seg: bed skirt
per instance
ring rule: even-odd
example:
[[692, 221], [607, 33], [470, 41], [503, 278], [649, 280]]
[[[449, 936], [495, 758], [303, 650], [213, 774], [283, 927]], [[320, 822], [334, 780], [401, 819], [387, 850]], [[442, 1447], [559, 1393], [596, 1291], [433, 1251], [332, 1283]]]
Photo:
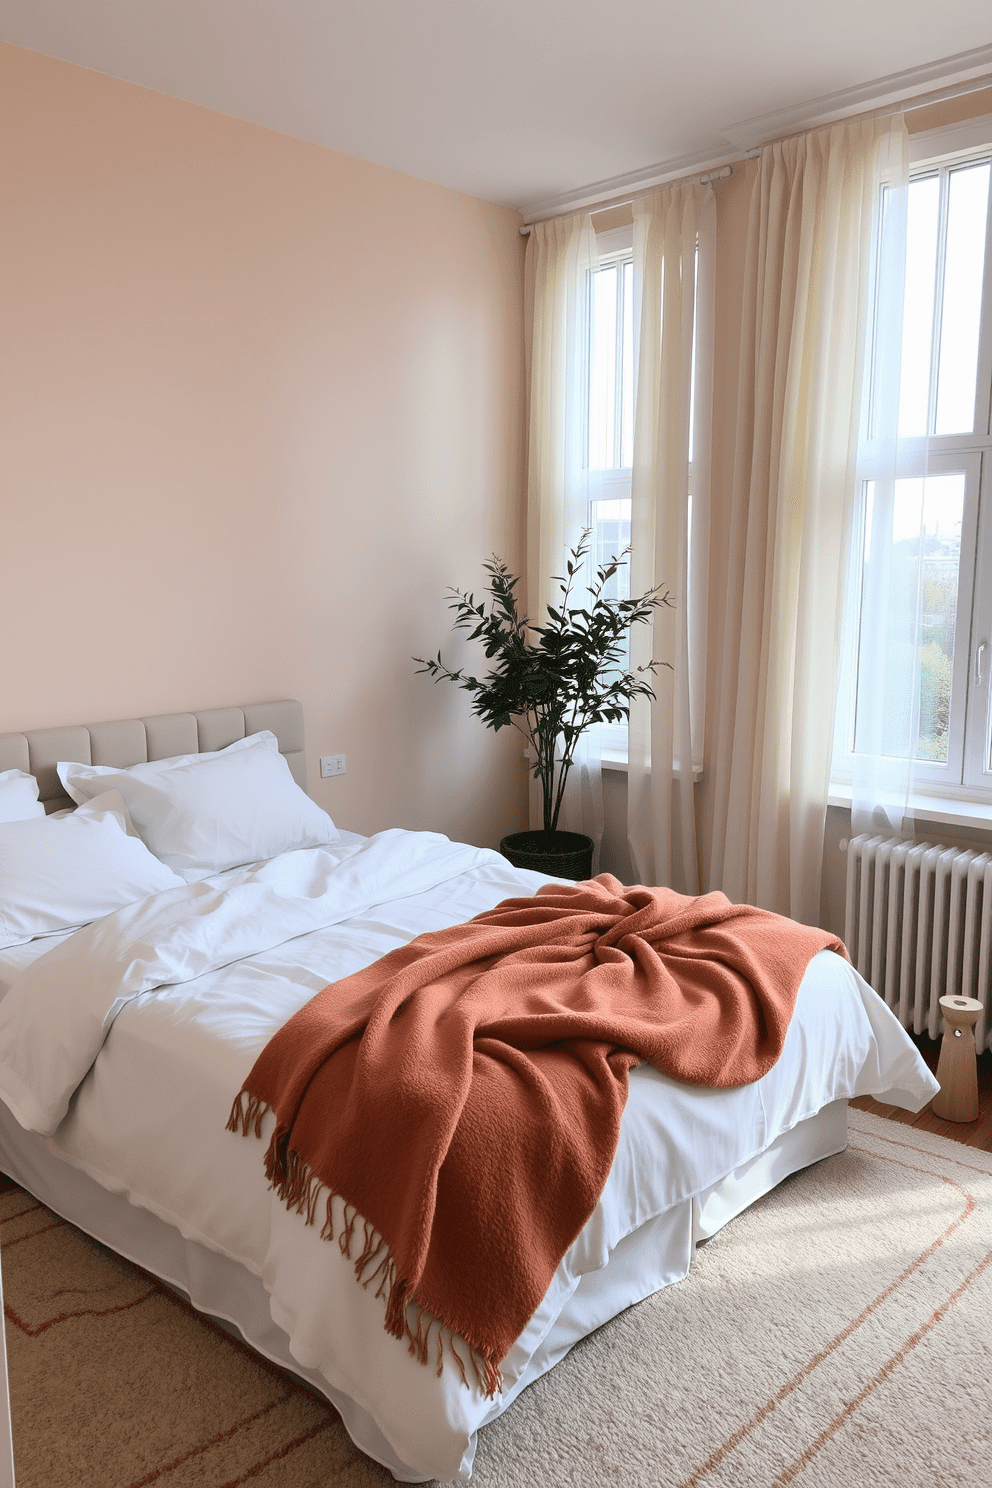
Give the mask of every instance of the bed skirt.
[[[238, 1262], [201, 1244], [120, 1194], [112, 1193], [53, 1154], [45, 1139], [23, 1130], [0, 1102], [0, 1169], [44, 1204], [88, 1234], [180, 1291], [199, 1310], [233, 1326], [256, 1351], [306, 1381], [334, 1404], [355, 1444], [404, 1482], [427, 1481], [402, 1464], [370, 1414], [316, 1371], [300, 1365], [292, 1356], [288, 1335], [273, 1321], [263, 1281]], [[766, 1149], [718, 1183], [653, 1218], [618, 1243], [604, 1268], [584, 1275], [519, 1380], [493, 1403], [492, 1419], [510, 1405], [520, 1391], [551, 1369], [575, 1343], [619, 1312], [686, 1275], [696, 1246], [791, 1174], [847, 1146], [847, 1101], [839, 1099], [783, 1134]], [[470, 1473], [475, 1450], [474, 1437], [460, 1467], [462, 1479]]]

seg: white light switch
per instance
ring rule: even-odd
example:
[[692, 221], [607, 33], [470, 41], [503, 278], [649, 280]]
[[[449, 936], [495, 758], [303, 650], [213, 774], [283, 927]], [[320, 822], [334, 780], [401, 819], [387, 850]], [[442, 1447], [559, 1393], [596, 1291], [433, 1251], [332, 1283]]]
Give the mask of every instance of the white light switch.
[[342, 754], [320, 757], [320, 770], [321, 778], [325, 778], [346, 773], [346, 756]]

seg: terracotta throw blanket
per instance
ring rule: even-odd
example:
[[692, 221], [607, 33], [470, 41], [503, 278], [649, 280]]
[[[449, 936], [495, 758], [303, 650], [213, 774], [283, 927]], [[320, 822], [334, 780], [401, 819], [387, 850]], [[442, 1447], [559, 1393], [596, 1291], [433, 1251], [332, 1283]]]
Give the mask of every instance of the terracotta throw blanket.
[[510, 899], [468, 923], [428, 934], [317, 994], [269, 1041], [235, 1102], [228, 1127], [261, 1136], [261, 1117], [272, 1108], [278, 1121], [266, 1157], [266, 1172], [284, 1201], [312, 1221], [325, 1194], [323, 1234], [354, 1260], [356, 1279], [386, 1299], [386, 1327], [425, 1363], [434, 1352], [438, 1373], [449, 1350], [465, 1373], [463, 1339], [487, 1395], [500, 1390], [499, 1365], [547, 1290], [558, 1264], [590, 1216], [600, 1196], [615, 1153], [630, 1069], [642, 1060], [683, 1082], [730, 1088], [759, 1079], [780, 1056], [801, 979], [813, 954], [826, 946], [846, 955], [837, 938], [753, 907], [732, 905], [720, 892], [690, 898], [666, 889], [624, 886], [606, 874], [575, 886], [548, 886], [533, 898]]

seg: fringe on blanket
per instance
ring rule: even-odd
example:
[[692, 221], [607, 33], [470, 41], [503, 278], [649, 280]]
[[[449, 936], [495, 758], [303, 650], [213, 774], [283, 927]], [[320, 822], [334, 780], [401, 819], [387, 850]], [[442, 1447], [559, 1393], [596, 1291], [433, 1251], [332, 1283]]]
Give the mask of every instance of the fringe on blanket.
[[[424, 1366], [430, 1362], [432, 1334], [436, 1328], [435, 1343], [436, 1375], [441, 1376], [446, 1355], [453, 1356], [464, 1384], [468, 1384], [465, 1362], [456, 1346], [456, 1337], [466, 1346], [473, 1374], [487, 1398], [494, 1398], [502, 1390], [502, 1376], [497, 1362], [470, 1344], [412, 1297], [409, 1282], [398, 1275], [396, 1263], [383, 1236], [340, 1195], [334, 1193], [298, 1154], [288, 1147], [288, 1131], [276, 1126], [265, 1155], [265, 1174], [287, 1208], [303, 1215], [308, 1226], [315, 1224], [322, 1192], [326, 1191], [325, 1216], [320, 1232], [322, 1240], [336, 1240], [342, 1255], [353, 1261], [356, 1280], [365, 1290], [375, 1285], [374, 1295], [386, 1301], [385, 1328], [392, 1336], [407, 1342], [409, 1352]], [[268, 1103], [242, 1089], [235, 1100], [225, 1129], [261, 1139], [263, 1118], [271, 1108]], [[344, 1220], [335, 1236], [332, 1201], [339, 1198]], [[362, 1225], [361, 1252], [353, 1254], [358, 1223]]]

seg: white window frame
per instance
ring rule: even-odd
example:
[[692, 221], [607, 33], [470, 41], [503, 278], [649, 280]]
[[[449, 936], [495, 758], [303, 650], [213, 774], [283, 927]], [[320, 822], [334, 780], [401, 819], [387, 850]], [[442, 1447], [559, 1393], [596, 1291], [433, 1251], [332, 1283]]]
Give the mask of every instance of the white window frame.
[[[595, 536], [594, 501], [631, 501], [632, 466], [617, 465], [596, 470], [595, 474], [601, 490], [596, 498], [590, 498], [587, 521]], [[633, 223], [597, 235], [598, 269], [633, 261]], [[600, 751], [603, 762], [608, 768], [625, 770], [628, 756], [628, 730], [626, 724], [602, 724], [600, 728]], [[615, 449], [622, 449], [622, 424], [620, 402], [622, 394], [622, 372], [618, 358], [615, 433]], [[636, 322], [634, 326], [635, 376], [636, 384]], [[592, 299], [592, 270], [590, 274], [590, 316]], [[584, 443], [587, 451], [589, 447], [588, 434]], [[587, 387], [587, 411], [590, 392]], [[618, 350], [621, 336], [618, 327]]]
[[[965, 486], [947, 765], [915, 761], [913, 811], [919, 818], [948, 822], [971, 821], [984, 827], [992, 823], [992, 637], [992, 208], [987, 219], [986, 257], [976, 379], [976, 403], [973, 433], [900, 440], [895, 478], [924, 474], [935, 475], [951, 471], [964, 471]], [[915, 136], [910, 140], [910, 175], [919, 177], [992, 158], [992, 114]], [[838, 700], [837, 739], [847, 741], [847, 749], [835, 751], [830, 803], [849, 804], [854, 760], [853, 749], [857, 632], [845, 636]], [[866, 484], [879, 469], [872, 440], [861, 438], [856, 476], [861, 494], [853, 537], [854, 552], [863, 552]], [[978, 678], [979, 649], [982, 645], [980, 684]]]

